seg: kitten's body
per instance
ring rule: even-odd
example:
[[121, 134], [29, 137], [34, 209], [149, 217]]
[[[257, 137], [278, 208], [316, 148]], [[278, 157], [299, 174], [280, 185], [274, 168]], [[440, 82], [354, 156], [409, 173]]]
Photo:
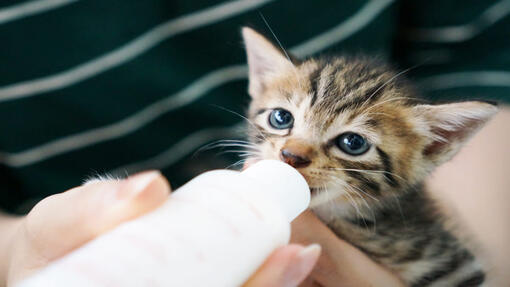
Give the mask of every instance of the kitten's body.
[[[416, 99], [414, 89], [391, 69], [372, 59], [337, 57], [305, 60], [301, 62], [289, 58], [264, 38], [252, 30], [245, 28], [243, 32], [247, 47], [250, 72], [249, 92], [252, 97], [249, 113], [251, 124], [251, 139], [257, 151], [254, 156], [258, 158], [280, 159], [296, 167], [308, 181], [312, 194], [312, 209], [340, 237], [350, 242], [378, 262], [395, 272], [410, 286], [480, 286], [484, 282], [485, 274], [478, 262], [462, 243], [444, 227], [440, 216], [433, 207], [432, 201], [426, 197], [422, 187], [424, 179], [437, 166], [450, 159], [459, 149], [496, 111], [492, 105], [480, 102], [468, 102], [435, 106], [423, 104]], [[355, 134], [357, 140], [352, 141], [350, 135]]]
[[[360, 207], [363, 211], [350, 210], [342, 216], [335, 212], [335, 207], [326, 205], [317, 206], [314, 210], [319, 217], [340, 237], [354, 245], [375, 260], [398, 274], [411, 286], [478, 286], [485, 280], [485, 275], [481, 265], [467, 249], [449, 232], [445, 229], [431, 202], [425, 197], [422, 188], [418, 187], [394, 198], [389, 198], [377, 205], [371, 206], [370, 210]], [[351, 208], [343, 206], [337, 208]]]

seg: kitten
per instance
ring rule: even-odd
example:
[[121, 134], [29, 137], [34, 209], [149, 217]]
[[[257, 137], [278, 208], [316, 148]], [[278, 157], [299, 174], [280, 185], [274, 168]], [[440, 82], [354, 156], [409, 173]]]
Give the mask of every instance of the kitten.
[[424, 178], [436, 167], [452, 158], [472, 135], [497, 112], [497, 108], [489, 103], [473, 101], [436, 105], [425, 104], [416, 98], [414, 88], [390, 68], [372, 59], [361, 57], [336, 57], [308, 59], [301, 61], [289, 56], [251, 28], [243, 28], [243, 35], [246, 45], [249, 68], [249, 93], [252, 100], [249, 108], [250, 140], [257, 149], [255, 157], [259, 159], [279, 159], [297, 168], [309, 183], [312, 195], [311, 208], [334, 232], [398, 275], [408, 286], [480, 286], [485, 280], [485, 273], [477, 260], [458, 238], [445, 229], [438, 214], [423, 189]]

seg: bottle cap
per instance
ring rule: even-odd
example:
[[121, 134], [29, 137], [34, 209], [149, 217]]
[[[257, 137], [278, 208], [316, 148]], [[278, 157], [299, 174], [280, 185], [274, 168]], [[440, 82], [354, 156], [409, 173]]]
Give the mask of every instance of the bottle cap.
[[257, 182], [261, 182], [269, 188], [259, 191], [265, 193], [276, 201], [281, 206], [283, 211], [289, 222], [290, 222], [306, 209], [308, 208], [310, 201], [310, 192], [308, 184], [301, 174], [295, 169], [289, 165], [280, 161], [274, 160], [262, 160], [252, 165], [247, 169], [241, 172], [241, 176], [246, 176]]

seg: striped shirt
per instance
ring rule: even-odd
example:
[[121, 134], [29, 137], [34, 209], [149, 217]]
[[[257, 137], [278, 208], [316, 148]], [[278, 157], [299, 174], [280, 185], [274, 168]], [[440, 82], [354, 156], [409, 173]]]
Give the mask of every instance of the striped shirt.
[[510, 88], [510, 1], [464, 1], [460, 7], [458, 1], [430, 0], [403, 1], [389, 0], [346, 1], [238, 0], [190, 1], [136, 0], [3, 0], [0, 6], [0, 169], [0, 208], [23, 213], [40, 199], [78, 185], [88, 176], [106, 172], [129, 174], [146, 169], [161, 169], [175, 188], [200, 172], [213, 168], [224, 168], [234, 163], [238, 158], [221, 154], [221, 150], [200, 148], [219, 139], [242, 137], [242, 119], [236, 113], [242, 114], [247, 104], [245, 55], [239, 32], [241, 26], [248, 25], [270, 35], [262, 14], [285, 47], [298, 56], [304, 57], [327, 53], [359, 53], [376, 54], [388, 59], [401, 71], [413, 67], [407, 74], [423, 88], [426, 96], [439, 100], [478, 98], [508, 101]]

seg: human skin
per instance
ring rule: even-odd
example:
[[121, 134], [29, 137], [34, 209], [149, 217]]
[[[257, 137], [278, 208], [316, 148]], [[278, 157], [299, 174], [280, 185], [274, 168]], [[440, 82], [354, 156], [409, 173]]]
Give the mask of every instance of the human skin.
[[[14, 217], [3, 214], [0, 218], [0, 286], [11, 286], [43, 268], [53, 261], [71, 252], [80, 246], [124, 222], [142, 215], [160, 206], [169, 197], [170, 187], [167, 181], [159, 172], [152, 171], [142, 173], [124, 180], [99, 181], [75, 188], [65, 192], [48, 197], [36, 205], [27, 216]], [[267, 286], [282, 287], [295, 286], [304, 280], [313, 267], [320, 254], [320, 246], [313, 244], [306, 247], [299, 244], [292, 244], [278, 249], [273, 253], [244, 286], [249, 287]]]
[[[510, 107], [501, 107], [501, 111], [476, 135], [468, 143], [454, 159], [438, 168], [427, 181], [427, 189], [438, 202], [445, 215], [465, 238], [469, 238], [476, 254], [487, 261], [491, 286], [510, 286], [510, 275], [506, 270], [510, 263], [509, 251], [510, 231]], [[303, 214], [294, 221], [293, 226], [292, 242], [302, 243], [315, 242], [322, 246], [323, 252], [310, 277], [300, 286], [399, 286], [396, 277], [371, 261], [363, 254], [337, 237], [310, 212]]]
[[472, 243], [476, 253], [488, 262], [489, 279], [495, 280], [489, 286], [510, 286], [510, 274], [507, 269], [510, 264], [510, 124], [510, 106], [502, 106], [499, 113], [469, 142], [453, 160], [441, 166], [428, 180], [428, 190], [438, 199], [443, 209], [455, 222], [461, 232], [474, 239]]

